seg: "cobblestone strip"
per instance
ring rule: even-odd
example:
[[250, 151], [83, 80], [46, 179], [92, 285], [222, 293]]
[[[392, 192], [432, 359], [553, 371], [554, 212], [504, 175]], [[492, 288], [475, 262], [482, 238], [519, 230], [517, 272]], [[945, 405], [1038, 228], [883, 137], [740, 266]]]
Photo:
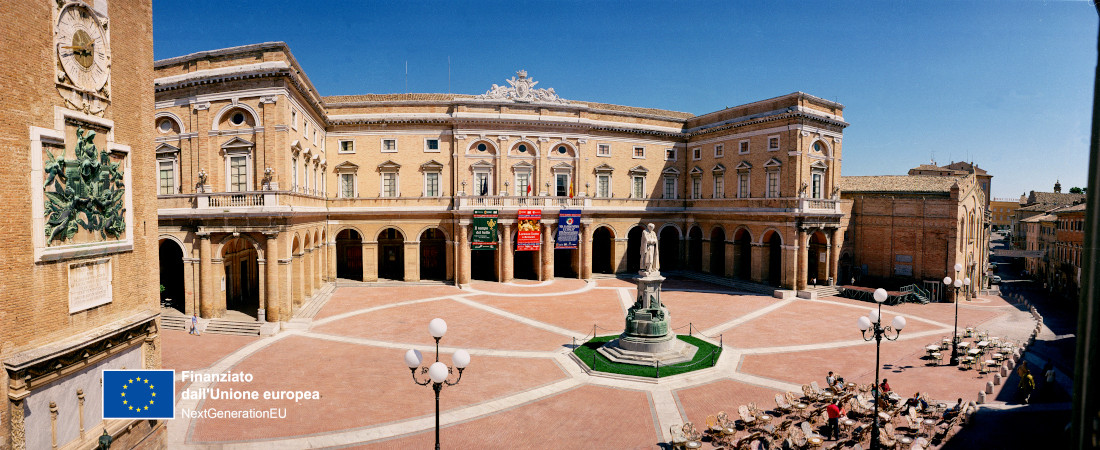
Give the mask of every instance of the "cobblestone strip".
[[[302, 336], [332, 341], [369, 346], [404, 350], [415, 349], [425, 353], [435, 353], [435, 346], [431, 344], [416, 344], [382, 341], [363, 338], [350, 337], [310, 331], [300, 333]], [[450, 353], [462, 349], [475, 356], [509, 357], [528, 358], [554, 358], [560, 355], [561, 351], [532, 351], [485, 349], [459, 347], [439, 346], [440, 353]]]
[[[294, 336], [300, 333], [293, 331], [289, 331], [265, 338], [247, 345], [228, 355], [206, 369], [196, 370], [197, 372], [212, 373], [228, 372], [231, 368], [256, 352], [289, 336]], [[200, 409], [201, 401], [197, 399], [181, 399], [176, 401], [177, 415], [172, 425], [168, 427], [167, 441], [170, 447], [184, 444], [190, 437], [196, 422], [179, 412], [184, 410], [195, 411]], [[184, 389], [195, 389], [208, 388], [213, 383], [205, 382], [192, 382]], [[176, 377], [181, 376], [177, 372]]]
[[[537, 328], [554, 333], [563, 335], [567, 337], [572, 337], [581, 338], [587, 336], [577, 332], [535, 320], [477, 302], [463, 297], [453, 296], [452, 300], [513, 320]], [[564, 294], [554, 294], [557, 295], [566, 295]]]
[[[762, 308], [734, 319], [702, 331], [703, 334], [710, 335], [717, 334], [764, 315], [794, 302], [796, 300], [790, 299], [779, 301], [771, 305]], [[684, 291], [688, 293], [693, 291]]]

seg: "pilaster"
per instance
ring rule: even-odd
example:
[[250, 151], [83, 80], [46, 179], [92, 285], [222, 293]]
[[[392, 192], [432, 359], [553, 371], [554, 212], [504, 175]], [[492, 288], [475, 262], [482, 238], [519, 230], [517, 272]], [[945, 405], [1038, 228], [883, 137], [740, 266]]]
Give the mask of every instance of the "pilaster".
[[200, 285], [201, 291], [200, 298], [199, 313], [202, 318], [212, 318], [214, 314], [214, 284], [219, 282], [213, 278], [211, 259], [211, 252], [210, 233], [202, 232], [196, 234], [200, 241], [200, 249], [199, 253], [200, 267]]
[[263, 299], [265, 312], [265, 319], [270, 322], [277, 322], [282, 320], [281, 309], [278, 302], [279, 295], [278, 282], [278, 251], [279, 245], [278, 232], [271, 233], [263, 233], [266, 238], [265, 255], [266, 289]]

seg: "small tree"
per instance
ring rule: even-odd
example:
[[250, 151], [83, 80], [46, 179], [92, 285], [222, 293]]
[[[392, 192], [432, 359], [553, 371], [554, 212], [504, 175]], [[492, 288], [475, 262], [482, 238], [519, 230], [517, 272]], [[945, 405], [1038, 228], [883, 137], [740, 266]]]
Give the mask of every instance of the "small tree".
[[1085, 194], [1087, 188], [1076, 187], [1072, 187], [1069, 189], [1069, 193], [1078, 194]]

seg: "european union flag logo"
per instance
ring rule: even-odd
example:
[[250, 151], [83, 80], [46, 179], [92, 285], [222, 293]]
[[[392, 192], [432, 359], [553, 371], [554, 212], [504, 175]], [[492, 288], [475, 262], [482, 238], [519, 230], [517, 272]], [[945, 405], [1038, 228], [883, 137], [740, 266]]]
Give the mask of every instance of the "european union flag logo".
[[148, 419], [165, 420], [174, 418], [174, 404], [175, 390], [173, 370], [103, 370], [103, 419]]

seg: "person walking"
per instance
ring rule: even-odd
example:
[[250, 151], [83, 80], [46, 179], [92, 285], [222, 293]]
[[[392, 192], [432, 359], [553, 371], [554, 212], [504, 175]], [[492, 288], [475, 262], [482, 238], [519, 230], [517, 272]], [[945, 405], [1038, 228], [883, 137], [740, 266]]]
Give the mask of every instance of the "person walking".
[[1033, 376], [1029, 372], [1022, 376], [1019, 383], [1020, 395], [1022, 398], [1022, 403], [1027, 404], [1029, 403], [1030, 397], [1032, 392], [1035, 388], [1035, 381]]
[[1055, 391], [1054, 384], [1056, 377], [1053, 364], [1049, 361], [1045, 366], [1043, 374], [1044, 378], [1044, 383], [1042, 387], [1042, 397], [1049, 401], [1053, 396]]
[[826, 410], [828, 418], [829, 434], [832, 440], [839, 440], [839, 420], [844, 413], [843, 409], [839, 406], [838, 401], [835, 397], [827, 407]]
[[196, 335], [198, 335], [197, 324], [197, 313], [193, 313], [191, 320], [191, 325], [190, 329], [189, 334]]

